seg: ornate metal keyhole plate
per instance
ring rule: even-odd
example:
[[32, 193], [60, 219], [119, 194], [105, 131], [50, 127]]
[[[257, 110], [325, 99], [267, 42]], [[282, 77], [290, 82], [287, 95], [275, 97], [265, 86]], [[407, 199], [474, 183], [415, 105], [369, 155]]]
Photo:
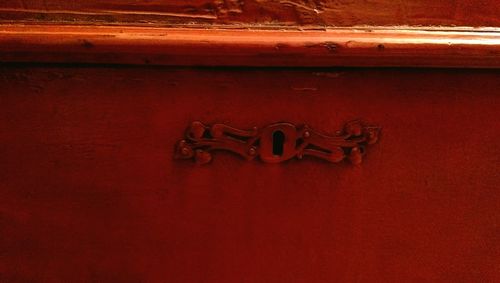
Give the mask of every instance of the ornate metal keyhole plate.
[[265, 163], [279, 163], [296, 157], [300, 159], [304, 156], [312, 156], [332, 162], [339, 162], [347, 158], [354, 164], [360, 164], [368, 146], [377, 142], [380, 130], [379, 126], [370, 126], [356, 120], [345, 124], [343, 129], [332, 136], [328, 136], [315, 131], [306, 125], [297, 126], [290, 123], [275, 123], [259, 129], [255, 127], [249, 130], [241, 130], [222, 124], [214, 124], [210, 126], [197, 121], [192, 123], [188, 128], [183, 139], [177, 142], [175, 153], [175, 159], [193, 159], [199, 164], [204, 164], [211, 161], [213, 152], [219, 150], [226, 150], [237, 154], [250, 161], [258, 157]]

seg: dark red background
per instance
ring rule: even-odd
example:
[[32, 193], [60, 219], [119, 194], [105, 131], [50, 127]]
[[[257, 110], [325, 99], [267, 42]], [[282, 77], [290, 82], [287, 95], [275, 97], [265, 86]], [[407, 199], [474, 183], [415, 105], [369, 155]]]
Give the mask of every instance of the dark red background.
[[[0, 67], [0, 281], [5, 282], [449, 282], [500, 282], [500, 252], [499, 131], [500, 73], [494, 70], [340, 69], [191, 69], [122, 67], [45, 67], [12, 65]], [[333, 133], [354, 117], [382, 126], [382, 136], [379, 143], [369, 148], [364, 162], [358, 167], [346, 163], [334, 164], [315, 159], [294, 160], [279, 164], [250, 163], [230, 153], [216, 153], [211, 164], [198, 168], [191, 161], [173, 161], [174, 145], [191, 121], [221, 122], [240, 128], [263, 126], [279, 121], [306, 123], [321, 132]]]

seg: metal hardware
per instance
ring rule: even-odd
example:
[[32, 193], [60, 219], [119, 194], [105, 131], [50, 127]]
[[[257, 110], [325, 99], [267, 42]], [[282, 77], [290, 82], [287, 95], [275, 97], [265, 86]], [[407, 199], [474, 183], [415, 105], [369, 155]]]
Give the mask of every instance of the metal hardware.
[[326, 136], [315, 131], [306, 125], [296, 126], [290, 123], [275, 123], [260, 129], [256, 127], [250, 130], [241, 130], [222, 124], [216, 124], [209, 126], [197, 121], [192, 123], [188, 128], [185, 135], [185, 139], [178, 141], [175, 151], [175, 159], [193, 159], [199, 164], [206, 164], [212, 160], [212, 151], [223, 150], [238, 154], [248, 160], [252, 160], [258, 156], [263, 162], [270, 163], [282, 162], [296, 157], [301, 160], [305, 156], [312, 156], [336, 163], [348, 158], [353, 164], [361, 164], [366, 146], [377, 142], [380, 130], [378, 126], [368, 126], [357, 120], [346, 123], [342, 131], [337, 131], [334, 136]]

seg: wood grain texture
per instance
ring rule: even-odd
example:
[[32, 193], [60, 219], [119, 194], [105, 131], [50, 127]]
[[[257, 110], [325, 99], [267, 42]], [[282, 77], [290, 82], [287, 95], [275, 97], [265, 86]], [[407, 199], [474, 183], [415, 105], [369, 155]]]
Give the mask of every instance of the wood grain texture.
[[431, 31], [395, 29], [329, 29], [321, 31], [293, 31], [206, 29], [126, 27], [86, 26], [71, 26], [17, 25], [0, 25], [0, 62], [88, 63], [114, 63], [129, 64], [229, 66], [409, 66], [442, 67], [500, 67], [500, 32], [450, 31], [437, 30]]
[[18, 20], [36, 22], [85, 22], [107, 24], [123, 23], [142, 24], [197, 25], [209, 26], [214, 25], [271, 26], [320, 26], [393, 25], [496, 27], [500, 26], [500, 2], [496, 0], [417, 0], [409, 1], [375, 0], [368, 1], [360, 0], [189, 0], [185, 1], [169, 0], [144, 0], [134, 1], [130, 0], [82, 1], [52, 0], [3, 0], [0, 4], [0, 19], [5, 21]]
[[[500, 203], [499, 146], [500, 72], [496, 70], [357, 69], [178, 69], [159, 67], [1, 67], [0, 72], [0, 282], [218, 282], [500, 282]], [[173, 160], [175, 142], [183, 136], [186, 126], [195, 120], [226, 123], [246, 129], [279, 121], [307, 124], [326, 133], [334, 133], [345, 121], [360, 118], [382, 125], [382, 135], [359, 168], [348, 163], [335, 164], [307, 158], [273, 165], [246, 161], [221, 152], [210, 165], [198, 167], [190, 161]]]

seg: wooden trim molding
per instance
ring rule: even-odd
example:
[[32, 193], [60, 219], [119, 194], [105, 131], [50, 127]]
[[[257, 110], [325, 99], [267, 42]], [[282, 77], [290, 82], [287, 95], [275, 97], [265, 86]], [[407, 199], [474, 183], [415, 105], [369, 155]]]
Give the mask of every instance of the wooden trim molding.
[[1, 24], [0, 29], [0, 62], [78, 63], [203, 66], [383, 66], [414, 67], [483, 67], [496, 68], [500, 67], [500, 31], [463, 30], [455, 31], [434, 29], [430, 30], [367, 27], [363, 28], [342, 28], [318, 30], [262, 30], [240, 29], [202, 29], [116, 26], [35, 25], [13, 24]]
[[0, 5], [0, 22], [19, 21], [35, 23], [82, 23], [151, 25], [190, 26], [197, 25], [213, 27], [218, 25], [255, 27], [260, 26], [268, 27], [272, 26], [287, 27], [297, 26], [334, 27], [350, 27], [365, 24], [376, 26], [443, 26], [496, 27], [500, 26], [500, 2], [496, 0], [440, 0], [436, 1], [426, 0], [399, 1], [389, 0], [225, 0], [91, 0], [79, 1], [57, 0], [1, 0]]

